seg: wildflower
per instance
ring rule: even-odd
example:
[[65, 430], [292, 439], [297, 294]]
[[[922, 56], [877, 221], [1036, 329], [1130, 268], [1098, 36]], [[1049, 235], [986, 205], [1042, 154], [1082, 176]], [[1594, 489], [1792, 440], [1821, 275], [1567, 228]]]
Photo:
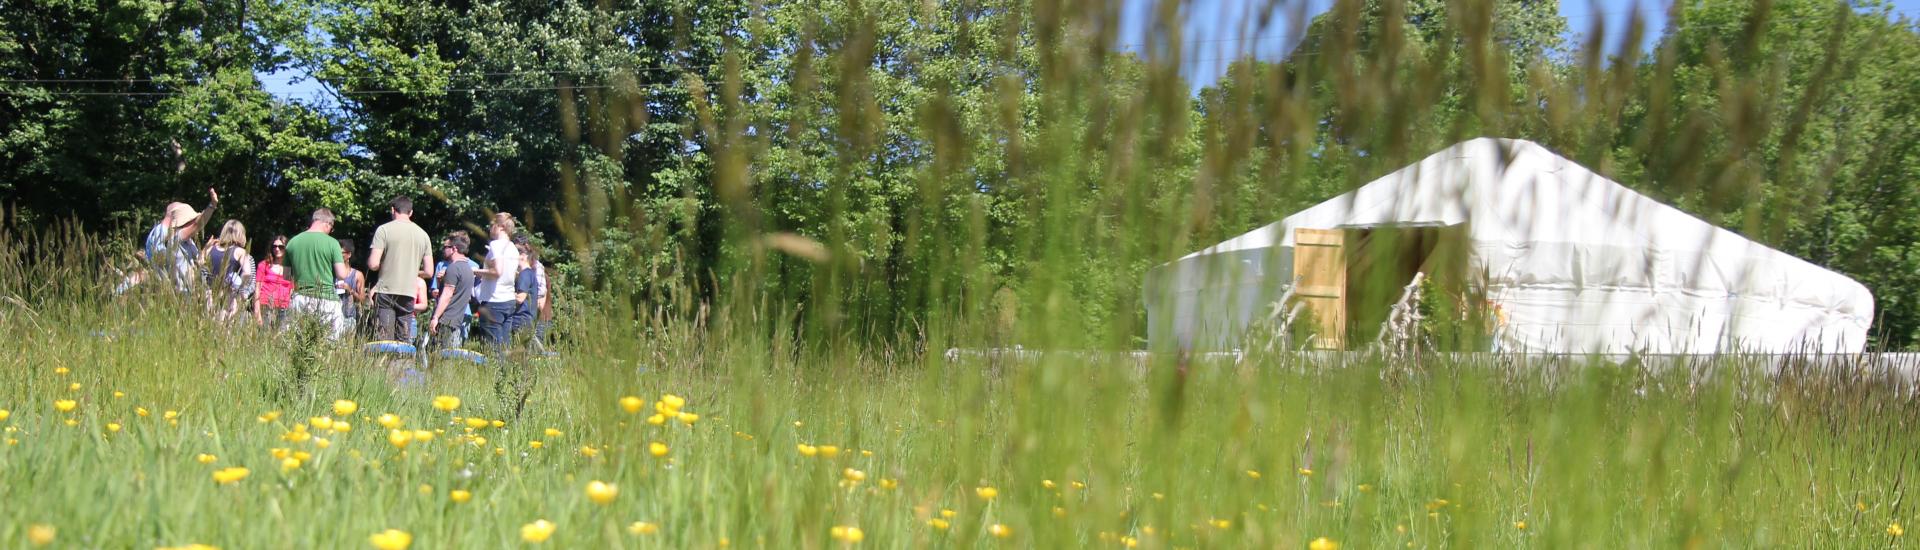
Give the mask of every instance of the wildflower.
[[64, 425], [70, 427], [74, 427], [78, 425], [78, 419], [69, 418], [63, 421]]
[[898, 488], [898, 481], [890, 478], [883, 478], [878, 482], [878, 486], [882, 489], [890, 490]]
[[535, 449], [540, 449], [544, 446], [543, 442], [538, 440], [534, 440], [529, 443], [530, 448]]
[[435, 492], [435, 488], [430, 484], [422, 483], [417, 490], [422, 496], [431, 495]]
[[10, 416], [10, 412], [5, 409], [0, 409], [0, 421], [6, 421]]
[[1078, 481], [1074, 481], [1070, 483], [1071, 488], [1077, 490], [1081, 490], [1086, 488], [1086, 484], [1082, 482]]
[[1041, 485], [1046, 489], [1051, 490], [1056, 488], [1058, 486], [1051, 480], [1042, 480]]
[[217, 461], [217, 456], [210, 454], [203, 453], [196, 456], [196, 461], [202, 464], [211, 464]]
[[1445, 499], [1434, 499], [1425, 505], [1426, 509], [1431, 512], [1436, 511], [1451, 503]]
[[472, 496], [471, 491], [456, 489], [449, 492], [449, 499], [454, 503], [459, 504], [468, 502]]
[[82, 383], [75, 382], [70, 384], [68, 389], [71, 391], [79, 391], [82, 387]]
[[818, 451], [817, 447], [803, 443], [796, 446], [798, 453], [805, 457], [813, 457], [817, 455]]
[[667, 409], [676, 412], [683, 408], [686, 403], [685, 399], [672, 394], [666, 394], [661, 397], [660, 402], [665, 405]]
[[459, 408], [461, 401], [458, 397], [446, 395], [441, 395], [433, 398], [432, 405], [435, 409], [446, 412], [451, 412]]
[[582, 445], [579, 450], [580, 454], [588, 458], [595, 458], [600, 452], [599, 450], [589, 445]]
[[669, 447], [665, 444], [661, 442], [653, 442], [649, 444], [649, 453], [655, 457], [665, 457], [669, 452]]
[[1257, 470], [1250, 469], [1246, 471], [1246, 475], [1250, 478], [1256, 480], [1260, 479], [1263, 475]]
[[837, 446], [827, 445], [821, 445], [818, 449], [821, 457], [830, 459], [837, 457], [840, 450]]
[[31, 544], [35, 546], [44, 546], [51, 543], [55, 538], [57, 534], [56, 528], [50, 525], [44, 524], [36, 524], [29, 527], [28, 532], [28, 539]]
[[585, 492], [589, 500], [597, 504], [605, 505], [614, 501], [618, 495], [618, 486], [595, 480], [586, 485]]
[[298, 458], [288, 457], [281, 461], [281, 468], [283, 472], [290, 472], [301, 467], [302, 463]]
[[163, 418], [167, 420], [172, 421], [177, 419], [180, 413], [176, 410], [167, 410], [163, 412]]
[[659, 526], [654, 523], [642, 521], [636, 521], [627, 527], [628, 532], [637, 536], [656, 534], [659, 530]]
[[848, 526], [835, 526], [830, 529], [830, 534], [833, 539], [841, 541], [847, 544], [852, 544], [860, 542], [864, 539], [864, 533], [860, 528]]
[[637, 397], [633, 396], [626, 396], [619, 399], [619, 405], [621, 409], [630, 414], [637, 414], [644, 406], [644, 401]]
[[1163, 493], [1157, 492], [1152, 492], [1151, 497], [1155, 500], [1164, 500], [1165, 496]]
[[521, 537], [525, 542], [537, 544], [541, 543], [549, 539], [558, 526], [544, 519], [539, 519], [534, 522], [526, 524], [521, 527]]
[[849, 468], [845, 468], [842, 473], [844, 480], [852, 482], [860, 482], [866, 479], [866, 473], [860, 470]]
[[246, 478], [250, 473], [248, 469], [243, 467], [229, 467], [214, 471], [212, 477], [215, 482], [222, 484], [229, 484], [237, 482]]
[[[1863, 512], [1867, 511], [1867, 507], [1863, 501], [1856, 501], [1855, 508], [1857, 512]], [[1, 421], [5, 418], [0, 418]]]
[[377, 418], [377, 423], [385, 428], [392, 429], [397, 429], [403, 425], [403, 421], [396, 415], [390, 413], [386, 413]]
[[1516, 530], [1525, 530], [1527, 527], [1527, 523], [1524, 521], [1517, 521], [1513, 523]]
[[657, 413], [650, 416], [646, 419], [647, 423], [651, 425], [658, 426], [664, 425], [666, 421], [666, 415]]
[[406, 550], [412, 542], [412, 537], [409, 533], [395, 529], [389, 529], [373, 534], [369, 539], [372, 546], [380, 550]]
[[469, 428], [474, 429], [483, 429], [489, 426], [490, 422], [487, 419], [475, 417], [469, 417], [464, 420], [465, 425]]
[[1067, 514], [1067, 510], [1063, 507], [1056, 506], [1051, 509], [1053, 515], [1057, 518], [1064, 518]]
[[502, 428], [507, 424], [502, 420], [495, 419], [491, 421], [490, 426], [495, 429]]
[[954, 518], [957, 514], [956, 512], [950, 509], [942, 509], [940, 512], [941, 517], [949, 519]]
[[1231, 528], [1231, 521], [1224, 519], [1214, 519], [1209, 521], [1209, 524], [1218, 529], [1224, 530]]
[[1886, 529], [1887, 534], [1892, 537], [1899, 537], [1904, 535], [1904, 528], [1897, 522], [1892, 522]]
[[388, 434], [388, 440], [394, 447], [403, 449], [413, 440], [412, 432], [401, 429], [391, 429]]
[[557, 429], [553, 428], [547, 428], [544, 432], [547, 437], [552, 438], [558, 438], [563, 436], [563, 432]]
[[938, 518], [933, 518], [928, 520], [928, 525], [934, 529], [943, 531], [949, 529], [950, 523], [946, 520]]
[[335, 415], [342, 417], [349, 417], [358, 410], [358, 404], [352, 401], [343, 399], [333, 402], [332, 407]]
[[66, 367], [56, 367], [53, 372], [58, 375], [66, 375], [71, 371]]
[[112, 392], [112, 396], [116, 399], [124, 398], [126, 394], [124, 392], [116, 390], [116, 391]]
[[[282, 412], [275, 410], [277, 411], [269, 411], [256, 417], [256, 420], [260, 423], [269, 423], [273, 422], [279, 418]], [[142, 416], [146, 416], [145, 409], [136, 409]]]
[[411, 435], [416, 442], [427, 442], [432, 440], [435, 436], [435, 432], [427, 430], [414, 430]]
[[977, 487], [975, 492], [978, 497], [983, 500], [993, 500], [998, 494], [997, 489], [989, 486]]
[[1309, 550], [1338, 550], [1339, 546], [1337, 543], [1325, 537], [1319, 537], [1310, 542], [1309, 546]]
[[77, 406], [77, 402], [73, 400], [63, 399], [61, 400], [56, 400], [54, 403], [55, 408], [60, 412], [72, 412]]
[[346, 433], [351, 432], [352, 426], [348, 421], [335, 420], [332, 425], [332, 430], [337, 433]]
[[1309, 468], [1301, 467], [1297, 471], [1300, 476], [1310, 476], [1313, 474], [1313, 470]]
[[[685, 425], [692, 425], [700, 418], [698, 414], [687, 412], [682, 412], [677, 415], [677, 419]], [[869, 457], [872, 453], [868, 453]]]
[[1004, 539], [1012, 536], [1012, 529], [1006, 525], [996, 523], [989, 526], [988, 531], [993, 537]]
[[1374, 487], [1369, 484], [1358, 484], [1357, 489], [1361, 492], [1366, 493], [1372, 491]]
[[329, 417], [313, 417], [309, 419], [309, 423], [314, 429], [323, 430], [331, 429], [334, 421]]
[[329, 448], [331, 444], [330, 440], [323, 438], [314, 438], [313, 443], [316, 448], [323, 449]]

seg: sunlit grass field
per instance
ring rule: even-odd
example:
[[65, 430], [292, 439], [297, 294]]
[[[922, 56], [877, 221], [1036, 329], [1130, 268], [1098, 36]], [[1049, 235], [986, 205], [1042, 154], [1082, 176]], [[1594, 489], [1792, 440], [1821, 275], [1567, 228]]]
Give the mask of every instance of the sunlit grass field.
[[[436, 362], [423, 377], [401, 381], [402, 364], [323, 344], [306, 382], [296, 381], [292, 338], [227, 327], [139, 299], [6, 305], [0, 336], [17, 344], [1, 356], [0, 547], [147, 548], [204, 544], [222, 548], [352, 548], [396, 542], [396, 529], [417, 549], [544, 546], [568, 548], [1065, 547], [1807, 547], [1859, 547], [1896, 545], [1915, 514], [1905, 496], [1916, 470], [1916, 403], [1884, 373], [1820, 367], [1772, 378], [1730, 362], [1705, 371], [1593, 365], [1553, 368], [1510, 360], [1320, 363], [1274, 357], [1186, 363], [1080, 356], [1015, 361], [789, 352], [745, 336], [685, 331], [643, 333], [608, 321], [595, 336], [567, 339], [560, 358], [488, 364]], [[514, 381], [532, 389], [517, 416]]]

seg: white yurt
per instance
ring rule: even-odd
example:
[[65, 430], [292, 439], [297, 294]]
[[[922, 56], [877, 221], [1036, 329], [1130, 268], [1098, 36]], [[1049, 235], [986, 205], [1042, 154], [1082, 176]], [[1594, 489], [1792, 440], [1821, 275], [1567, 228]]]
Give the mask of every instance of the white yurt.
[[1273, 315], [1284, 292], [1342, 303], [1349, 299], [1340, 252], [1373, 231], [1428, 231], [1454, 243], [1471, 275], [1502, 319], [1493, 336], [1497, 349], [1541, 353], [1848, 353], [1862, 350], [1875, 309], [1870, 291], [1854, 280], [1744, 238], [1626, 188], [1530, 141], [1483, 138], [1457, 144], [1343, 195], [1151, 270], [1143, 293], [1148, 312], [1152, 348], [1207, 351], [1239, 348], [1250, 324]]

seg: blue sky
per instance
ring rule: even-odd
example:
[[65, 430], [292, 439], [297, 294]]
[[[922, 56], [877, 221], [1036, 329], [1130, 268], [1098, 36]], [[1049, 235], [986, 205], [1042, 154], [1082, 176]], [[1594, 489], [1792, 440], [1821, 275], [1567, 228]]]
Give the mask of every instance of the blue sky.
[[[1181, 41], [1184, 45], [1182, 64], [1186, 78], [1195, 90], [1214, 81], [1233, 60], [1248, 54], [1265, 60], [1280, 60], [1290, 50], [1295, 37], [1288, 36], [1288, 16], [1294, 15], [1300, 0], [1286, 0], [1265, 31], [1256, 32], [1251, 29], [1259, 14], [1254, 11], [1269, 4], [1268, 0], [1188, 0]], [[1606, 47], [1609, 52], [1617, 50], [1629, 16], [1637, 11], [1647, 23], [1649, 30], [1641, 47], [1650, 47], [1666, 23], [1664, 2], [1591, 2], [1580, 0], [1561, 0], [1560, 13], [1566, 18], [1571, 37], [1585, 37], [1596, 20], [1603, 22], [1609, 36]], [[331, 105], [331, 99], [313, 82], [296, 73], [259, 74], [267, 91], [283, 99]], [[1124, 3], [1121, 32], [1123, 45], [1141, 42], [1145, 24], [1158, 0], [1116, 0]], [[1893, 0], [1894, 11], [1909, 17], [1920, 16], [1920, 0]], [[1328, 8], [1332, 0], [1305, 0], [1309, 18]]]

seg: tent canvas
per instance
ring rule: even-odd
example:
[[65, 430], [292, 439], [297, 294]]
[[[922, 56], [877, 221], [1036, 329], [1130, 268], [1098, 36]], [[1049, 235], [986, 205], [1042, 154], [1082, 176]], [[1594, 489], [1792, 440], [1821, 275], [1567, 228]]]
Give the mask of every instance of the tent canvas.
[[1752, 241], [1635, 192], [1529, 141], [1483, 138], [1460, 143], [1348, 193], [1151, 270], [1143, 290], [1148, 310], [1150, 344], [1157, 349], [1220, 350], [1237, 348], [1248, 325], [1269, 315], [1292, 278], [1295, 230], [1464, 226], [1469, 272], [1484, 275], [1485, 293], [1506, 312], [1506, 321], [1494, 334], [1502, 349], [1552, 353], [1858, 352], [1864, 346], [1874, 307], [1870, 291], [1852, 279]]

